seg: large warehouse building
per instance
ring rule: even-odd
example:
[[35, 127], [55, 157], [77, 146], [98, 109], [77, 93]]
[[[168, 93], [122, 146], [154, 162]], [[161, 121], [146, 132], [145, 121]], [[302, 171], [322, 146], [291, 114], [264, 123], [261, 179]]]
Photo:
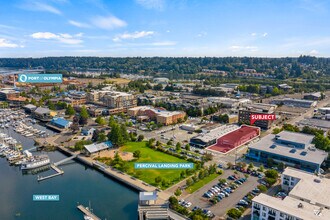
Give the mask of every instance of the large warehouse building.
[[238, 129], [231, 132], [223, 136], [218, 138], [216, 144], [213, 145], [207, 148], [209, 150], [217, 151], [222, 153], [226, 153], [234, 149], [247, 143], [260, 135], [260, 129], [257, 127], [255, 127], [243, 125]]

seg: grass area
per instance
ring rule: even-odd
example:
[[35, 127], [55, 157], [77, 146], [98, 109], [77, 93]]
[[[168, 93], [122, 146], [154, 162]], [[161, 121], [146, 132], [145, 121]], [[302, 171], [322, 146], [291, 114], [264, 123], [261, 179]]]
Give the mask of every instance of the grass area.
[[210, 176], [203, 178], [205, 179], [200, 180], [187, 188], [186, 190], [188, 193], [192, 193], [196, 191], [202, 187], [206, 184], [210, 182], [216, 178], [220, 176], [219, 175], [218, 173], [216, 173], [209, 175]]
[[146, 142], [129, 142], [124, 146], [119, 149], [124, 152], [133, 152], [140, 149], [141, 154], [140, 158], [134, 161], [129, 161], [129, 169], [128, 173], [152, 185], [155, 185], [155, 178], [159, 176], [167, 181], [168, 181], [168, 186], [161, 186], [161, 188], [166, 188], [171, 185], [180, 181], [180, 173], [185, 169], [148, 169], [134, 170], [134, 162], [179, 162], [184, 163], [188, 161], [169, 155], [165, 153], [154, 150], [145, 146]]

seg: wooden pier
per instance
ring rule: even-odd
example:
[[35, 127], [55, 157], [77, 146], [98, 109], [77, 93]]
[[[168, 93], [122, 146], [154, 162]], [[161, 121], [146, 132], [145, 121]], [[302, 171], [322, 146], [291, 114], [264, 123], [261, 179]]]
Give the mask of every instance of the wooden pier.
[[61, 170], [53, 164], [51, 164], [51, 168], [55, 171], [57, 172], [57, 173], [44, 177], [38, 176], [38, 179], [36, 180], [41, 181], [46, 180], [52, 178], [63, 174], [65, 172]]
[[82, 205], [78, 205], [77, 207], [80, 211], [84, 213], [84, 215], [88, 216], [89, 217], [93, 219], [91, 220], [102, 220], [94, 214], [88, 209]]

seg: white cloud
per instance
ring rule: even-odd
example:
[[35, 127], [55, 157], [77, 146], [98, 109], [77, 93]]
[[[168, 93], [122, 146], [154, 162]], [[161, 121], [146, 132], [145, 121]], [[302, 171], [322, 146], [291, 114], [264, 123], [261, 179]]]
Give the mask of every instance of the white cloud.
[[310, 51], [309, 54], [312, 55], [318, 55], [320, 53], [318, 51], [314, 49], [315, 50]]
[[25, 1], [27, 2], [19, 7], [26, 10], [35, 11], [40, 11], [47, 12], [59, 15], [63, 14], [62, 13], [60, 10], [50, 5], [43, 2], [37, 1]]
[[207, 32], [203, 31], [201, 32], [196, 36], [199, 37], [203, 37], [207, 36]]
[[0, 38], [0, 48], [16, 48], [20, 46], [14, 43], [12, 43], [3, 38]]
[[83, 42], [79, 37], [83, 36], [82, 35], [82, 33], [78, 33], [77, 35], [73, 36], [69, 34], [65, 33], [56, 34], [49, 32], [37, 32], [30, 35], [30, 36], [35, 39], [41, 39], [52, 40], [56, 40], [62, 43], [69, 44], [79, 44]]
[[256, 33], [254, 32], [250, 34], [252, 37], [265, 37], [269, 34], [266, 32], [265, 32], [261, 34], [262, 33]]
[[258, 34], [256, 33], [251, 33], [251, 36], [256, 36]]
[[265, 37], [269, 34], [266, 32], [261, 35], [264, 37]]
[[113, 37], [113, 41], [117, 42], [122, 40], [125, 39], [135, 39], [142, 38], [154, 35], [154, 32], [152, 31], [141, 31], [139, 32], [137, 31], [133, 33], [126, 33], [119, 35], [114, 38]]
[[76, 21], [72, 20], [67, 21], [70, 23], [68, 24], [70, 24], [77, 27], [84, 28], [88, 28], [91, 26], [89, 24]]
[[157, 42], [151, 43], [151, 45], [156, 46], [173, 46], [177, 44], [176, 42], [170, 41], [164, 41], [162, 42]]
[[254, 46], [242, 46], [234, 45], [230, 47], [230, 50], [233, 52], [244, 51], [249, 52], [253, 52], [258, 51], [258, 47]]
[[123, 27], [127, 26], [127, 23], [124, 21], [114, 16], [111, 15], [106, 17], [98, 16], [92, 19], [92, 23], [97, 27], [103, 29], [111, 30], [112, 29]]
[[162, 10], [165, 6], [165, 1], [163, 0], [135, 0], [137, 3], [145, 8], [149, 9], [153, 9]]

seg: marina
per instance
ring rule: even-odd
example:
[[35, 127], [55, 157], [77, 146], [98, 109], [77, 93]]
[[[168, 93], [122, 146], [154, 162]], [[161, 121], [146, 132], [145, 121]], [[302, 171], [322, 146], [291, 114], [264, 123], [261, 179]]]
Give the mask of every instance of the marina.
[[[0, 176], [7, 176], [0, 181], [0, 194], [5, 196], [0, 198], [0, 203], [4, 205], [0, 207], [0, 211], [3, 219], [14, 220], [19, 216], [19, 219], [45, 219], [52, 215], [52, 219], [84, 219], [81, 211], [77, 209], [73, 209], [78, 200], [87, 203], [90, 199], [94, 205], [94, 209], [96, 213], [102, 213], [99, 219], [136, 219], [137, 201], [136, 191], [130, 189], [92, 169], [79, 163], [67, 163], [76, 156], [68, 157], [57, 151], [53, 152], [41, 152], [34, 144], [34, 140], [15, 131], [15, 128], [11, 122], [8, 127], [0, 128], [0, 144], [1, 152], [11, 156], [10, 161], [4, 154], [0, 160]], [[32, 169], [21, 170], [21, 163], [27, 160], [29, 153], [34, 156], [47, 154], [51, 163], [47, 165]], [[59, 203], [37, 203], [32, 201], [32, 195], [37, 192], [59, 194], [63, 200]], [[25, 118], [27, 125], [42, 130], [51, 136], [52, 132], [40, 125], [31, 123], [29, 119]], [[48, 181], [36, 181], [37, 177], [44, 178], [40, 175], [47, 177]], [[7, 197], [19, 197], [19, 200], [6, 201]], [[59, 171], [67, 173], [60, 178], [51, 178], [59, 175]], [[96, 182], [98, 183], [98, 189], [92, 187]], [[121, 200], [122, 196], [125, 196], [125, 201]], [[64, 211], [59, 214], [59, 209]], [[57, 166], [63, 166], [60, 170]], [[108, 208], [111, 203], [112, 209]], [[64, 217], [62, 213], [66, 213]]]
[[92, 211], [91, 207], [89, 206], [90, 207], [85, 207], [82, 205], [78, 205], [77, 208], [78, 209], [84, 214], [84, 220], [101, 220], [100, 218], [95, 215]]

